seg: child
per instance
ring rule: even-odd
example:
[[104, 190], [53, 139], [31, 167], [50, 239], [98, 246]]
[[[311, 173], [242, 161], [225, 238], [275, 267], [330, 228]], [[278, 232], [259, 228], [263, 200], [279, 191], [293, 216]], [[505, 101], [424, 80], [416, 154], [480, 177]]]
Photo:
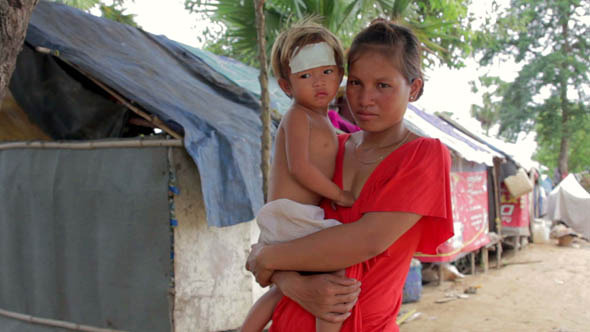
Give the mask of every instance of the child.
[[[306, 20], [281, 33], [276, 40], [272, 49], [272, 67], [281, 89], [293, 100], [293, 104], [282, 120], [277, 133], [271, 170], [268, 203], [262, 207], [256, 218], [261, 230], [259, 242], [272, 243], [287, 241], [310, 234], [324, 228], [341, 224], [335, 220], [324, 220], [324, 211], [317, 205], [324, 197], [339, 205], [348, 207], [353, 205], [355, 197], [349, 192], [342, 191], [332, 180], [338, 146], [336, 134], [328, 117], [328, 107], [330, 102], [336, 95], [343, 76], [343, 52], [339, 40], [330, 32], [319, 24]], [[261, 331], [271, 318], [274, 308], [283, 295], [278, 288], [273, 287], [260, 298], [251, 309], [240, 331]], [[340, 325], [316, 319], [316, 330], [321, 332], [340, 331]]]

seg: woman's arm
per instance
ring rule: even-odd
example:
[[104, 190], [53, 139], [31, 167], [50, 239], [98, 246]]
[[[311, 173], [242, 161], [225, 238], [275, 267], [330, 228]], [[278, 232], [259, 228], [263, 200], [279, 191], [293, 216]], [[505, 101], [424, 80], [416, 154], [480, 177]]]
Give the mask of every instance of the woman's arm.
[[420, 215], [402, 212], [373, 212], [365, 214], [356, 222], [335, 226], [292, 241], [268, 246], [258, 245], [253, 246], [247, 264], [247, 269], [253, 272], [260, 284], [265, 285], [269, 283], [272, 272], [277, 270], [296, 271], [335, 271], [359, 263], [376, 256], [384, 251], [416, 223], [421, 217]]
[[286, 271], [279, 271], [273, 274], [272, 281], [283, 293], [283, 294], [299, 304], [307, 311], [316, 317], [326, 321], [336, 323], [344, 321], [350, 314], [349, 314], [356, 302], [361, 290], [359, 281], [341, 275], [331, 274], [319, 274], [303, 276], [296, 272]]

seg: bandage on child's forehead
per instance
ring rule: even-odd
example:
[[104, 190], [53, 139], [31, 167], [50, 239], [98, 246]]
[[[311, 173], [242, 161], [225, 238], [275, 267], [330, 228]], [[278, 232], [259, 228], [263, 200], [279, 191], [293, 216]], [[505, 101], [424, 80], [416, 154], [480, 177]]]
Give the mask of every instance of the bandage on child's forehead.
[[309, 44], [295, 50], [294, 55], [290, 60], [289, 64], [292, 74], [298, 73], [310, 69], [323, 66], [332, 66], [336, 65], [333, 48], [325, 42], [321, 42], [319, 43]]

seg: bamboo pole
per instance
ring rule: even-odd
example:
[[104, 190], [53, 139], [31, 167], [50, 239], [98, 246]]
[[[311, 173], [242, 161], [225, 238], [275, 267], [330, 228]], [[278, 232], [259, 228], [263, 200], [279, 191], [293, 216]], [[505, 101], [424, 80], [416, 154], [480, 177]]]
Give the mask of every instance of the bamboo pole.
[[32, 141], [22, 142], [16, 142], [0, 143], [0, 150], [19, 149], [29, 148], [38, 149], [67, 149], [82, 150], [108, 148], [125, 148], [148, 147], [183, 147], [183, 141], [179, 139], [168, 140], [154, 139], [137, 139], [135, 140], [118, 140], [79, 142]]
[[259, 79], [261, 88], [261, 118], [262, 126], [261, 149], [261, 167], [263, 178], [263, 189], [264, 201], [267, 201], [269, 177], [270, 171], [270, 152], [272, 141], [270, 130], [271, 116], [268, 86], [268, 73], [266, 55], [265, 24], [263, 9], [265, 0], [253, 0], [255, 5], [256, 19], [257, 36], [259, 53], [260, 71]]
[[108, 93], [112, 96], [118, 101], [132, 111], [153, 124], [176, 139], [182, 139], [182, 136], [170, 128], [160, 119], [156, 115], [151, 115], [128, 102], [125, 98], [104, 84], [93, 77], [88, 73], [83, 70], [76, 65], [60, 57], [58, 53], [52, 53], [51, 50], [43, 47], [36, 47], [36, 51], [40, 53], [47, 54], [51, 54], [58, 57], [62, 61], [68, 65], [75, 69], [90, 80]]
[[2, 309], [0, 309], [0, 315], [10, 318], [23, 321], [34, 324], [56, 327], [63, 328], [76, 331], [97, 332], [126, 332], [121, 330], [109, 329], [101, 328], [85, 325], [64, 321], [57, 320], [37, 317], [10, 311]]

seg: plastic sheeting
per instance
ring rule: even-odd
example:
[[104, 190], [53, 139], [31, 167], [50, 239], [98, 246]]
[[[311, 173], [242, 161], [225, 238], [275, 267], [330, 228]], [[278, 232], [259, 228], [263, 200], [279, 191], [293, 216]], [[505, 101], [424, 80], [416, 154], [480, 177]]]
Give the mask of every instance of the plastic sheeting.
[[493, 166], [493, 157], [499, 155], [484, 145], [467, 136], [444, 121], [433, 115], [427, 113], [410, 104], [409, 103], [405, 116], [404, 121], [410, 129], [415, 131], [420, 135], [439, 139], [443, 143], [452, 150], [459, 154], [463, 158], [469, 161], [482, 164], [489, 166]]
[[34, 47], [40, 46], [51, 49], [53, 54], [73, 64], [162, 119], [175, 128], [183, 130], [185, 147], [197, 165], [200, 173], [208, 223], [215, 226], [226, 226], [253, 219], [255, 212], [263, 205], [262, 186], [262, 175], [260, 169], [260, 138], [261, 128], [259, 102], [252, 93], [234, 83], [214, 70], [202, 60], [175, 42], [163, 36], [156, 36], [132, 27], [88, 14], [68, 6], [42, 1], [35, 8], [27, 31], [26, 42]]
[[[167, 150], [163, 148], [140, 149], [58, 150], [21, 149], [0, 151], [0, 267], [0, 308], [18, 313], [100, 327], [132, 331], [170, 331], [168, 293], [171, 277]], [[4, 332], [41, 332], [62, 330], [1, 317], [0, 330]]]
[[[203, 60], [215, 70], [223, 75], [233, 82], [255, 94], [260, 97], [261, 89], [259, 79], [260, 71], [256, 68], [247, 65], [234, 59], [213, 54], [205, 50], [198, 49], [187, 45], [183, 45], [190, 51]], [[269, 75], [268, 80], [268, 88], [270, 96], [271, 108], [275, 109], [283, 115], [287, 112], [292, 103], [291, 99], [282, 91], [275, 77]]]
[[[25, 45], [17, 60], [17, 64], [10, 84], [10, 88], [16, 101], [25, 110], [32, 122], [36, 124], [46, 133], [55, 140], [72, 139], [98, 139], [116, 137], [120, 137], [127, 118], [127, 111], [125, 107], [106, 98], [97, 91], [89, 89], [91, 83], [81, 75], [64, 65], [59, 63], [54, 57], [35, 52], [30, 46]], [[78, 76], [76, 79], [70, 75]]]
[[547, 218], [554, 221], [561, 220], [577, 232], [581, 233], [584, 237], [590, 239], [590, 195], [577, 181], [573, 174], [570, 174], [559, 183], [559, 185], [554, 188], [549, 195], [547, 205]]

